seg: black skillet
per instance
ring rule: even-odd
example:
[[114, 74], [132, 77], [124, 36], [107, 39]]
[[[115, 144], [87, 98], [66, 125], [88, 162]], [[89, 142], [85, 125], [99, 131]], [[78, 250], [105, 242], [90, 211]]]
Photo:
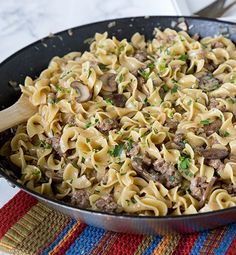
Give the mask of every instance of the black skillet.
[[[145, 35], [146, 39], [151, 39], [153, 35], [153, 30], [155, 27], [162, 28], [171, 28], [177, 23], [181, 22], [182, 18], [178, 17], [164, 16], [157, 16], [153, 17], [147, 17], [125, 18], [94, 23], [74, 28], [43, 39], [32, 44], [19, 51], [0, 64], [0, 79], [1, 83], [0, 104], [3, 107], [7, 107], [13, 104], [21, 94], [9, 85], [9, 81], [14, 81], [22, 84], [26, 76], [36, 77], [46, 67], [53, 56], [62, 56], [67, 53], [73, 51], [84, 51], [89, 49], [88, 38], [92, 38], [96, 32], [101, 32], [108, 31], [109, 36], [115, 36], [119, 39], [126, 38], [130, 39], [135, 32], [139, 32]], [[17, 183], [15, 179], [11, 174], [13, 167], [5, 159], [0, 158], [0, 174], [11, 183], [17, 186], [48, 205], [75, 218], [79, 218], [86, 223], [109, 230], [121, 232], [144, 233], [151, 234], [186, 233], [210, 229], [231, 223], [236, 221], [236, 207], [217, 211], [191, 215], [156, 217], [116, 215], [77, 208], [36, 193]], [[188, 32], [191, 36], [196, 33], [202, 37], [222, 34], [227, 37], [236, 42], [236, 24], [214, 20], [191, 17], [184, 17], [188, 27]], [[174, 29], [179, 30], [176, 26]]]

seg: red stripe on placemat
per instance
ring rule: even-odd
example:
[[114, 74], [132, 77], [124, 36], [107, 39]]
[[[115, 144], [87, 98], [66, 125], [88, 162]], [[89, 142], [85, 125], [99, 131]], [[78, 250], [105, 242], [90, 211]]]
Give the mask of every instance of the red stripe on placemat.
[[21, 218], [29, 211], [31, 207], [37, 204], [37, 200], [28, 194], [22, 191], [20, 191], [5, 205], [0, 209], [0, 223], [1, 221], [0, 228], [0, 238], [2, 238], [9, 229], [10, 228]]
[[[79, 223], [73, 231], [70, 236], [65, 236], [60, 244], [51, 251], [50, 254], [57, 255], [64, 255], [66, 252], [70, 247], [83, 231], [87, 226], [87, 225], [83, 223]], [[70, 229], [69, 233], [71, 231]]]
[[193, 233], [195, 234], [188, 235], [186, 234], [182, 235], [182, 236], [178, 242], [178, 243], [172, 255], [177, 255], [181, 254], [182, 255], [186, 255], [190, 254], [190, 252], [193, 246], [199, 235], [199, 233]]
[[236, 253], [236, 237], [234, 237], [234, 238], [226, 253], [224, 254], [227, 255], [235, 255]]
[[140, 235], [121, 234], [118, 234], [118, 237], [116, 241], [110, 249], [109, 253], [107, 254], [112, 255], [133, 255], [137, 249], [144, 238], [144, 236]]

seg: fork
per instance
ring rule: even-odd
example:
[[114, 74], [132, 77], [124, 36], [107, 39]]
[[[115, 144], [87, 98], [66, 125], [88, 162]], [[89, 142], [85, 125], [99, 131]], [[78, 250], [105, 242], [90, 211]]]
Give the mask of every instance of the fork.
[[194, 13], [194, 15], [201, 16], [201, 17], [216, 18], [220, 17], [228, 10], [234, 5], [236, 4], [236, 0], [231, 3], [225, 7], [226, 0], [217, 0], [215, 1], [206, 7], [197, 12]]

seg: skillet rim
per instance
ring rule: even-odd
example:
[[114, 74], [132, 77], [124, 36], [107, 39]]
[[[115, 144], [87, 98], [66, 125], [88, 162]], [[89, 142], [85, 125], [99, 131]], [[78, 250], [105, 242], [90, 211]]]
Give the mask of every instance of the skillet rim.
[[[103, 216], [111, 216], [117, 218], [135, 219], [156, 220], [160, 221], [187, 220], [195, 219], [204, 217], [204, 218], [217, 216], [218, 215], [223, 215], [229, 213], [236, 213], [236, 206], [229, 208], [193, 214], [182, 215], [150, 216], [130, 215], [118, 213], [116, 214], [88, 209], [77, 207], [44, 195], [36, 192], [19, 183], [12, 177], [5, 173], [6, 170], [11, 172], [11, 170], [0, 167], [0, 178], [2, 177], [8, 182], [29, 194], [31, 194], [35, 197], [46, 202], [52, 203], [64, 208], [68, 209], [72, 209], [77, 211], [81, 211], [89, 214], [93, 214]], [[75, 30], [105, 23], [124, 21], [132, 21], [136, 19], [162, 18], [172, 19], [176, 19], [183, 18], [189, 20], [207, 21], [230, 25], [234, 25], [236, 30], [236, 23], [230, 21], [226, 21], [215, 19], [190, 16], [160, 15], [150, 15], [146, 16], [134, 16], [121, 18], [117, 18], [105, 20], [89, 23], [74, 27], [63, 30], [52, 34], [58, 36], [68, 32], [68, 30]], [[4, 64], [8, 62], [12, 59], [19, 54], [24, 52], [26, 49], [34, 47], [37, 43], [43, 42], [51, 38], [50, 36], [46, 36], [24, 47], [12, 54], [1, 62], [0, 63], [0, 69]]]

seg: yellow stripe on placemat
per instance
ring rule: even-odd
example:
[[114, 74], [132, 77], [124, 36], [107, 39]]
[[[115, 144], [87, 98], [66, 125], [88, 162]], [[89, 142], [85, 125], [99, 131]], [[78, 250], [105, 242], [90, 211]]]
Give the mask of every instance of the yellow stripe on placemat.
[[138, 247], [134, 255], [142, 255], [144, 250], [147, 248], [153, 239], [153, 238], [152, 236], [148, 236], [145, 238], [144, 239]]
[[168, 255], [172, 254], [172, 253], [177, 245], [180, 238], [180, 235], [176, 234], [177, 235], [168, 235], [164, 237], [163, 238], [159, 244], [156, 248], [153, 253], [155, 255], [161, 255], [163, 254]]
[[[70, 218], [60, 213], [46, 207], [48, 210], [48, 214], [43, 218], [34, 211], [29, 214], [33, 217], [37, 217], [37, 219], [41, 218], [39, 223], [35, 226], [34, 230], [29, 233], [28, 234], [24, 239], [13, 251], [14, 255], [38, 254], [46, 247], [55, 240], [56, 237], [69, 222]], [[39, 205], [42, 206], [42, 204]]]
[[[10, 252], [20, 244], [40, 222], [40, 220], [43, 221], [43, 220], [51, 210], [45, 206], [39, 203], [34, 206], [17, 222], [13, 225], [1, 239], [0, 242], [0, 246], [9, 252]], [[42, 215], [40, 217], [36, 216], [38, 215]]]

